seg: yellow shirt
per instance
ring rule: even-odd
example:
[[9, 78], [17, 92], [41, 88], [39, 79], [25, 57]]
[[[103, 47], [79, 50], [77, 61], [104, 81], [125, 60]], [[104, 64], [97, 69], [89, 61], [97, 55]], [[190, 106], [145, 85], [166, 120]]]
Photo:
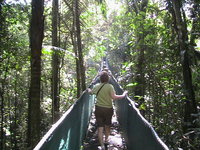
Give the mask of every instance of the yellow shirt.
[[[97, 84], [92, 90], [92, 94], [97, 94], [98, 90], [99, 92], [98, 94], [97, 97], [96, 105], [101, 107], [112, 108], [112, 102], [111, 93], [113, 92], [115, 93], [114, 87], [111, 84], [107, 83], [99, 83], [101, 84]], [[99, 91], [100, 87], [102, 89]], [[102, 85], [105, 84], [104, 86]]]

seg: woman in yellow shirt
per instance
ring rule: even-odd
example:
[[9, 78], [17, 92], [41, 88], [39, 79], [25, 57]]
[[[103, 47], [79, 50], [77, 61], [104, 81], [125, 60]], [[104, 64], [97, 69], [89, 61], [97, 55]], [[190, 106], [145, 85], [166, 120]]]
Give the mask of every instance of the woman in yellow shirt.
[[100, 76], [100, 79], [101, 83], [96, 85], [93, 89], [88, 89], [88, 92], [96, 95], [97, 99], [95, 106], [95, 115], [97, 123], [98, 129], [98, 137], [101, 148], [103, 150], [105, 149], [103, 139], [103, 132], [105, 128], [105, 142], [107, 142], [109, 137], [110, 133], [111, 120], [113, 115], [113, 109], [112, 100], [114, 100], [121, 99], [125, 97], [127, 93], [127, 91], [123, 91], [125, 92], [121, 95], [116, 95], [116, 93], [113, 86], [112, 85], [108, 83], [109, 79], [109, 76], [107, 72], [105, 71], [103, 71]]

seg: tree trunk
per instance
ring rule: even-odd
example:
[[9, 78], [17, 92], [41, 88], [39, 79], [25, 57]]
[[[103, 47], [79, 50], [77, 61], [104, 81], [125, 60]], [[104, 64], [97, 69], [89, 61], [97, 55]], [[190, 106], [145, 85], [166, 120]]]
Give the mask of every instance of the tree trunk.
[[3, 131], [4, 125], [4, 101], [3, 90], [5, 89], [1, 88], [3, 89], [0, 89], [0, 96], [1, 102], [0, 100], [1, 106], [0, 110], [1, 108], [0, 112], [1, 110], [0, 123], [0, 129], [1, 127], [0, 132], [0, 149], [4, 149], [4, 129]]
[[192, 19], [192, 25], [190, 37], [190, 45], [192, 46], [196, 46], [195, 40], [198, 38], [198, 34], [197, 33], [199, 32], [200, 26], [200, 7], [199, 2], [195, 1], [193, 1], [193, 9], [191, 9]]
[[[3, 78], [1, 80], [2, 87], [1, 85], [0, 90], [0, 98], [1, 102], [0, 100], [1, 108], [1, 114], [0, 118], [1, 118], [0, 126], [1, 124], [0, 129], [1, 127], [0, 134], [0, 138], [1, 136], [0, 142], [1, 146], [0, 144], [0, 148], [5, 149], [6, 149], [6, 134], [4, 130], [5, 127], [7, 122], [6, 121], [5, 113], [6, 113], [5, 109], [6, 105], [5, 96], [6, 92], [5, 94], [6, 90], [6, 85], [7, 77], [9, 69], [9, 65], [4, 66], [6, 67], [0, 67], [4, 69], [2, 70], [1, 70], [4, 74], [3, 73]], [[10, 64], [10, 57], [8, 57], [7, 60], [6, 64]]]
[[[0, 149], [3, 149], [4, 133], [3, 135], [3, 125], [4, 119], [3, 121], [4, 117], [4, 104], [3, 89], [4, 91], [3, 87], [3, 83], [1, 83], [2, 85], [2, 87], [0, 87], [0, 113], [1, 111], [0, 115], [1, 113], [0, 118]], [[4, 21], [2, 13], [2, 0], [0, 0], [0, 21], [1, 19], [0, 24], [0, 56], [2, 59], [1, 55], [2, 57], [2, 39], [3, 35], [2, 37], [3, 29], [3, 23]], [[1, 68], [1, 64], [0, 66]]]
[[[140, 105], [144, 102], [145, 86], [144, 70], [144, 50], [145, 52], [144, 46], [140, 45], [139, 46], [140, 48], [138, 50], [139, 55], [137, 60], [136, 69], [136, 74], [135, 81], [137, 84], [135, 88], [135, 96], [139, 96], [139, 105]], [[140, 43], [144, 43], [142, 41], [144, 40], [141, 40]], [[138, 99], [138, 97], [135, 98]]]
[[81, 93], [81, 78], [80, 67], [80, 63], [78, 58], [77, 47], [75, 42], [74, 44], [74, 48], [76, 59], [75, 57], [76, 61], [76, 72], [77, 76], [76, 74], [77, 78], [77, 98], [79, 98]]
[[27, 138], [28, 144], [28, 148], [33, 149], [33, 148], [37, 143], [40, 139], [40, 90], [41, 70], [41, 53], [44, 30], [44, 18], [43, 14], [44, 8], [44, 1], [42, 0], [32, 0], [32, 15], [30, 23], [30, 38], [31, 58], [31, 78], [29, 95], [28, 112], [28, 140]]
[[[136, 74], [135, 81], [137, 84], [135, 88], [135, 99], [139, 101], [139, 107], [144, 102], [145, 86], [145, 79], [144, 75], [145, 61], [144, 56], [145, 58], [145, 50], [144, 39], [146, 35], [144, 35], [144, 28], [142, 24], [138, 30], [140, 32], [137, 34], [138, 42], [137, 41], [138, 56], [136, 66]], [[140, 4], [136, 2], [133, 4], [135, 4], [134, 7], [135, 13], [138, 15], [140, 15], [140, 12], [142, 12], [146, 13], [146, 8], [148, 4], [148, 0], [143, 0]], [[143, 19], [140, 21], [144, 21], [146, 16], [143, 15], [141, 19]]]
[[13, 132], [14, 136], [14, 148], [15, 150], [18, 149], [17, 146], [17, 128], [18, 130], [17, 121], [18, 117], [17, 112], [17, 102], [19, 101], [17, 95], [17, 82], [18, 76], [16, 72], [15, 73], [15, 84], [14, 82], [15, 86], [14, 85], [15, 89], [15, 93], [14, 106], [14, 115], [15, 113], [14, 118], [14, 134]]
[[4, 25], [5, 19], [4, 15], [1, 13], [3, 13], [2, 10], [3, 5], [1, 0], [0, 1], [0, 61], [2, 59], [3, 49], [3, 41], [2, 40], [5, 34], [5, 29]]
[[[58, 120], [59, 116], [59, 63], [60, 65], [59, 58], [59, 51], [55, 51], [57, 50], [53, 51], [52, 60], [52, 114], [53, 122], [56, 122]], [[54, 46], [58, 47], [58, 29], [57, 31], [58, 23], [58, 0], [53, 0], [52, 17], [52, 46]]]
[[82, 91], [86, 89], [85, 78], [85, 70], [83, 57], [82, 50], [81, 34], [80, 23], [80, 15], [79, 4], [79, 0], [76, 0], [75, 3], [75, 16], [76, 28], [76, 32], [77, 42], [76, 40], [78, 51], [78, 56], [80, 68], [81, 84]]
[[[78, 56], [76, 41], [76, 36], [77, 38], [76, 34], [75, 21], [76, 23], [75, 14], [75, 7], [70, 7], [73, 8], [72, 11], [73, 19], [73, 23], [72, 28], [70, 32], [71, 39], [73, 47], [74, 52], [75, 54], [76, 70], [76, 80], [77, 92], [78, 93], [76, 94], [78, 99], [80, 97], [81, 89], [81, 84], [80, 80], [81, 82], [80, 73], [80, 68]], [[74, 0], [72, 5], [75, 6], [75, 3]], [[66, 0], [63, 1], [67, 4]]]
[[188, 43], [187, 29], [185, 20], [182, 19], [181, 8], [181, 2], [179, 1], [174, 1], [172, 0], [172, 3], [175, 16], [174, 20], [175, 20], [177, 26], [177, 30], [179, 47], [181, 55], [182, 65], [183, 73], [184, 91], [185, 97], [186, 97], [184, 105], [185, 107], [184, 120], [185, 124], [183, 125], [183, 129], [185, 133], [190, 126], [188, 126], [188, 123], [192, 123], [194, 118], [190, 115], [193, 113], [197, 113], [197, 108], [195, 98], [195, 94], [193, 89], [192, 78], [192, 74], [189, 61], [188, 54], [188, 49], [189, 51], [188, 44], [185, 43]]

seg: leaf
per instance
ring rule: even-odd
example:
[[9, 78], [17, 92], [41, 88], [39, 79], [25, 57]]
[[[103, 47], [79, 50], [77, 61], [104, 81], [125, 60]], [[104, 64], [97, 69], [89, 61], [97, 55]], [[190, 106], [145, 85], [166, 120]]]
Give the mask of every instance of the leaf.
[[139, 108], [141, 110], [146, 110], [146, 107], [144, 103], [142, 103]]
[[136, 82], [134, 83], [130, 83], [127, 85], [125, 86], [129, 87], [132, 87], [138, 85], [138, 83]]
[[50, 49], [46, 48], [42, 48], [42, 54], [44, 54], [51, 55], [53, 51]]

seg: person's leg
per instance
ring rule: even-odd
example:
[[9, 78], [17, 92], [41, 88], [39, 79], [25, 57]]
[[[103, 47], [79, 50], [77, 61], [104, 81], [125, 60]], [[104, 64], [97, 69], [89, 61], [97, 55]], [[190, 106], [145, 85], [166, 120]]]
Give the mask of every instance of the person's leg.
[[98, 129], [98, 139], [102, 150], [103, 149], [104, 149], [103, 134], [104, 128], [104, 124], [103, 119], [104, 121], [103, 117], [104, 118], [102, 114], [104, 114], [102, 112], [102, 108], [97, 106], [95, 108], [95, 115], [97, 123]]
[[105, 125], [105, 142], [108, 142], [108, 138], [110, 134], [110, 127], [111, 126]]
[[106, 113], [105, 127], [105, 142], [107, 143], [108, 142], [108, 138], [110, 134], [110, 130], [111, 122], [113, 114], [113, 109], [111, 108], [112, 109], [108, 109]]
[[104, 127], [98, 127], [98, 139], [100, 144], [102, 148], [104, 148], [103, 135], [103, 133]]

